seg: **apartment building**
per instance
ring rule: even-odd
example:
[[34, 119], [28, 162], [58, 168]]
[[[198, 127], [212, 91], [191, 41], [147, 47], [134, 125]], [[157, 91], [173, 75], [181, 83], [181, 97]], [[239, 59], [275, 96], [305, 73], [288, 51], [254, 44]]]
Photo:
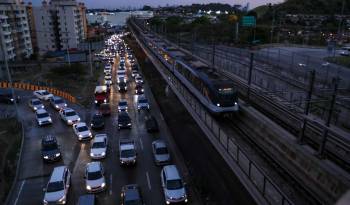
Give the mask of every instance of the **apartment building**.
[[1, 45], [0, 54], [0, 61], [6, 59], [10, 61], [21, 60], [29, 57], [33, 52], [30, 35], [30, 33], [27, 16], [26, 8], [23, 2], [18, 0], [0, 0], [0, 41]]
[[56, 0], [46, 1], [44, 0], [41, 7], [33, 7], [33, 13], [35, 25], [36, 38], [38, 39], [37, 44], [40, 55], [50, 51], [62, 50], [78, 48], [78, 46], [86, 37], [86, 32], [84, 28], [86, 24], [85, 7], [83, 3], [78, 3], [74, 0]]

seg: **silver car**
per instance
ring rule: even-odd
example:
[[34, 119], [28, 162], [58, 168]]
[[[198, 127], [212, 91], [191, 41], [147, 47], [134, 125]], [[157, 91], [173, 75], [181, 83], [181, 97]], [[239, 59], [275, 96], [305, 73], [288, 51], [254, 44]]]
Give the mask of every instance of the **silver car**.
[[104, 170], [102, 165], [101, 162], [90, 162], [92, 163], [88, 163], [86, 167], [85, 177], [86, 191], [89, 193], [94, 193], [104, 191], [106, 188], [106, 181], [104, 175]]
[[82, 141], [80, 140], [87, 140], [92, 138], [93, 137], [91, 132], [89, 128], [87, 127], [86, 123], [82, 122], [80, 122], [78, 123], [73, 125], [73, 130], [76, 135], [78, 139], [78, 140]]
[[170, 160], [170, 155], [167, 148], [166, 143], [162, 140], [157, 140], [152, 142], [152, 149], [154, 158], [156, 165], [165, 165], [170, 163], [171, 159]]
[[34, 111], [38, 110], [39, 109], [44, 109], [45, 107], [42, 102], [38, 99], [34, 98], [36, 99], [31, 99], [28, 104], [30, 108]]
[[44, 109], [40, 109], [36, 110], [36, 117], [38, 125], [41, 126], [45, 125], [52, 124], [52, 119], [49, 113]]
[[161, 184], [163, 188], [164, 196], [165, 196], [166, 204], [183, 202], [187, 203], [189, 201], [188, 200], [184, 184], [175, 165], [166, 165], [168, 166], [164, 166], [161, 172]]
[[53, 204], [66, 204], [67, 200], [67, 195], [69, 190], [70, 184], [70, 180], [71, 174], [67, 166], [59, 166], [59, 167], [55, 167], [52, 173], [49, 181], [46, 188], [44, 197], [43, 202], [44, 205]]
[[91, 144], [90, 153], [90, 157], [93, 159], [101, 159], [106, 157], [107, 149], [107, 135], [105, 134], [96, 134], [94, 139]]

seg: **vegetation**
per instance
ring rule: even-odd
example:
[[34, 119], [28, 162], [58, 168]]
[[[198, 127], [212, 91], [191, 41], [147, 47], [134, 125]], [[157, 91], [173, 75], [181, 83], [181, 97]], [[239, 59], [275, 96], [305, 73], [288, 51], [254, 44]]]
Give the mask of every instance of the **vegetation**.
[[331, 63], [334, 63], [345, 67], [350, 68], [350, 57], [348, 56], [339, 56], [335, 57], [329, 57], [325, 58], [325, 60]]
[[5, 202], [7, 195], [11, 188], [16, 173], [16, 169], [18, 158], [18, 154], [20, 149], [21, 143], [21, 135], [22, 135], [20, 125], [16, 119], [10, 118], [12, 119], [1, 119], [0, 122], [0, 181], [0, 202]]

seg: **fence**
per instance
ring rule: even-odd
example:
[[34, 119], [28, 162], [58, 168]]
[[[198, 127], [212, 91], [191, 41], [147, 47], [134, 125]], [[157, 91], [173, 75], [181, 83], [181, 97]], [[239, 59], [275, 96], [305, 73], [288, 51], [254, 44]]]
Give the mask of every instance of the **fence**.
[[[194, 119], [199, 119], [198, 124], [203, 125], [211, 132], [208, 136], [213, 135], [215, 139], [230, 157], [237, 165], [250, 181], [256, 189], [266, 201], [267, 203], [272, 204], [291, 205], [293, 204], [267, 175], [264, 171], [257, 166], [240, 147], [235, 141], [234, 139], [227, 135], [224, 131], [220, 129], [220, 125], [215, 120], [197, 100], [176, 78], [172, 73], [163, 66], [156, 66], [156, 67], [157, 69], [188, 110], [191, 115], [195, 115]], [[137, 39], [140, 45], [144, 50], [148, 49], [142, 45], [146, 45], [145, 39], [141, 38], [143, 44]], [[156, 65], [158, 61], [154, 60], [154, 58], [150, 58], [153, 62]], [[154, 50], [149, 50], [150, 52], [154, 52], [154, 55], [158, 55]], [[162, 64], [166, 65], [168, 63], [162, 60]]]
[[10, 88], [12, 87], [18, 89], [29, 90], [33, 91], [38, 90], [46, 90], [54, 95], [62, 97], [73, 103], [76, 103], [76, 98], [70, 94], [66, 92], [62, 91], [59, 90], [51, 87], [34, 85], [26, 83], [19, 83], [15, 82], [12, 86], [11, 83], [7, 82], [0, 82], [0, 88]]

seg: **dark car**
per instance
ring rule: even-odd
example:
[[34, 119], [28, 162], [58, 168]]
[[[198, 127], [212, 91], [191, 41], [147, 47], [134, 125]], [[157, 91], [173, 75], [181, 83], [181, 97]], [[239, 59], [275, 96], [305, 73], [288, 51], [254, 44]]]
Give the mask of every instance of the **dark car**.
[[104, 103], [100, 104], [99, 108], [99, 112], [104, 116], [109, 115], [111, 114], [111, 110], [110, 105], [109, 103]]
[[131, 119], [128, 114], [127, 112], [123, 111], [119, 113], [118, 116], [118, 129], [125, 128], [131, 128], [132, 124], [131, 123]]
[[127, 91], [127, 87], [126, 83], [121, 81], [121, 82], [118, 83], [118, 88], [119, 92], [126, 92]]
[[133, 69], [131, 70], [139, 70], [138, 65], [137, 64], [133, 64], [131, 68]]
[[19, 102], [20, 99], [19, 96], [13, 96], [12, 93], [11, 89], [0, 89], [0, 102], [3, 103], [14, 103], [14, 101]]
[[104, 126], [105, 125], [103, 116], [101, 115], [103, 114], [94, 114], [91, 121], [91, 128], [94, 129], [102, 129]]
[[52, 162], [57, 161], [61, 159], [61, 154], [58, 143], [56, 137], [52, 136], [53, 135], [49, 135], [42, 138], [41, 149], [42, 157], [44, 161], [48, 162]]
[[137, 83], [135, 87], [135, 93], [138, 95], [142, 95], [144, 93], [144, 89], [142, 84], [141, 83]]
[[83, 195], [79, 197], [78, 205], [95, 205], [96, 203], [96, 199], [94, 195], [92, 194], [85, 194], [87, 195]]
[[126, 185], [122, 187], [121, 196], [121, 204], [124, 205], [144, 205], [144, 204], [141, 192], [139, 186], [135, 184], [130, 184], [132, 185]]
[[158, 124], [156, 120], [152, 115], [149, 115], [145, 117], [146, 128], [148, 132], [158, 132], [159, 130]]

